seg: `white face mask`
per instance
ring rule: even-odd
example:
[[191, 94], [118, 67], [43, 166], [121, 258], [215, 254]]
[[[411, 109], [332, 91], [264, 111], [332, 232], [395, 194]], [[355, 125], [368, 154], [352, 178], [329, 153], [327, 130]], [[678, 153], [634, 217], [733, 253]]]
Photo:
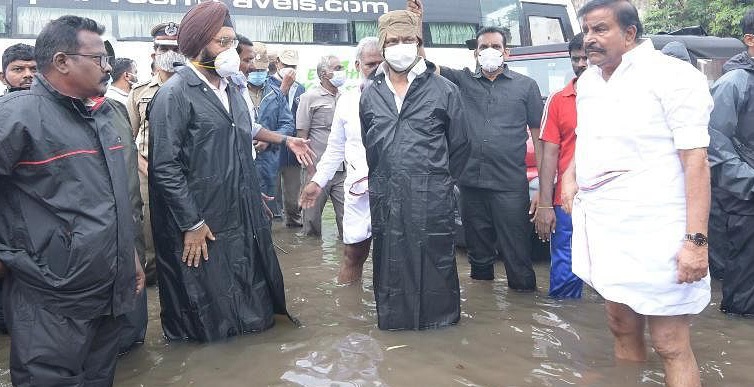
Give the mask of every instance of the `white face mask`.
[[384, 58], [392, 69], [398, 72], [403, 72], [410, 68], [416, 61], [418, 54], [418, 48], [415, 43], [409, 44], [404, 44], [403, 43], [384, 48]]
[[333, 74], [332, 78], [329, 80], [331, 84], [337, 88], [343, 86], [347, 79], [347, 76], [345, 71], [341, 70], [339, 71], [334, 71]]
[[215, 70], [217, 74], [221, 77], [227, 77], [240, 71], [240, 58], [238, 54], [235, 49], [227, 49], [216, 56], [214, 63]]
[[284, 67], [278, 71], [278, 73], [281, 79], [283, 79], [289, 74], [290, 74], [295, 71], [293, 68], [288, 67]]
[[497, 71], [503, 64], [504, 60], [503, 53], [493, 48], [488, 48], [479, 52], [477, 60], [480, 65], [484, 71], [491, 72]]

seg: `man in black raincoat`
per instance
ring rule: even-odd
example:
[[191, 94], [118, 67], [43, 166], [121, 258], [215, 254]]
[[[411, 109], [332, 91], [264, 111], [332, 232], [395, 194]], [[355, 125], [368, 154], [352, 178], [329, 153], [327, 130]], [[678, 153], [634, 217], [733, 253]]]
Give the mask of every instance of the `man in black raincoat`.
[[720, 234], [724, 236], [727, 258], [725, 263], [723, 283], [723, 297], [720, 308], [723, 312], [746, 315], [754, 315], [754, 94], [754, 8], [745, 14], [742, 24], [744, 35], [743, 40], [748, 50], [733, 57], [723, 67], [724, 75], [714, 84], [711, 91], [714, 99], [714, 108], [710, 117], [709, 129], [710, 137], [709, 156], [712, 178], [713, 200], [723, 211], [722, 217], [725, 228]]
[[[191, 60], [163, 85], [152, 100], [149, 112], [149, 185], [151, 217], [157, 260], [157, 268], [163, 332], [169, 340], [184, 339], [206, 342], [270, 328], [274, 323], [273, 314], [287, 314], [282, 274], [272, 242], [269, 222], [263, 216], [263, 206], [258, 179], [252, 154], [252, 124], [248, 108], [238, 88], [228, 84], [224, 77], [238, 73], [240, 60], [236, 51], [237, 41], [227, 7], [221, 2], [203, 2], [190, 9], [180, 24], [178, 40], [179, 51]], [[256, 137], [268, 142], [286, 145], [299, 155], [310, 151], [305, 141], [262, 130]]]
[[369, 188], [373, 238], [374, 288], [380, 329], [427, 329], [455, 324], [460, 318], [459, 283], [455, 257], [453, 231], [453, 181], [467, 160], [469, 152], [466, 129], [458, 88], [449, 81], [435, 74], [435, 66], [418, 56], [420, 22], [417, 16], [407, 11], [392, 11], [379, 18], [379, 44], [386, 62], [378, 68], [372, 84], [366, 87], [360, 100], [360, 116], [369, 169]]
[[11, 335], [10, 366], [12, 383], [16, 386], [109, 386], [113, 383], [119, 331], [116, 317], [133, 310], [136, 294], [144, 288], [144, 275], [134, 249], [134, 228], [124, 156], [124, 140], [111, 123], [113, 116], [109, 106], [97, 106], [91, 99], [104, 94], [110, 73], [109, 55], [101, 38], [104, 28], [92, 20], [75, 16], [64, 16], [45, 25], [36, 41], [35, 55], [39, 70], [30, 90], [10, 94], [0, 99], [0, 272], [6, 271], [4, 303]]

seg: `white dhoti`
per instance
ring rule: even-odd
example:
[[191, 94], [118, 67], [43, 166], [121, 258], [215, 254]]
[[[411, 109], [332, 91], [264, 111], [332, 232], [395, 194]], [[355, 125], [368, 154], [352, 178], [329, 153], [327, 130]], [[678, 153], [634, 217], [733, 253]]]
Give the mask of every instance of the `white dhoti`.
[[648, 315], [667, 316], [700, 313], [710, 302], [710, 280], [708, 275], [700, 281], [689, 284], [677, 284], [677, 268], [676, 255], [682, 245], [686, 228], [686, 204], [684, 190], [683, 172], [677, 170], [681, 164], [676, 161], [637, 171], [627, 172], [595, 188], [581, 188], [574, 201], [573, 215], [572, 262], [573, 272], [591, 286], [607, 300], [627, 305], [639, 314]]
[[344, 192], [343, 239], [343, 243], [348, 244], [353, 244], [361, 242], [371, 237], [371, 218], [368, 189], [368, 182], [365, 178], [360, 180], [352, 181], [347, 177], [344, 187]]

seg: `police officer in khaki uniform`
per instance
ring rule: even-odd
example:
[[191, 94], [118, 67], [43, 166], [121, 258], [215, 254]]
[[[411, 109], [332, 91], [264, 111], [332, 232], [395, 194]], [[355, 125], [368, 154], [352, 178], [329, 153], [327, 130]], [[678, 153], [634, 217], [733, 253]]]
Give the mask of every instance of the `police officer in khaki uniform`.
[[129, 96], [127, 106], [129, 118], [139, 155], [138, 160], [141, 194], [144, 204], [144, 221], [143, 226], [146, 243], [146, 275], [148, 284], [152, 284], [156, 281], [155, 257], [150, 218], [147, 167], [149, 127], [146, 114], [147, 106], [157, 91], [175, 72], [178, 67], [185, 64], [186, 59], [178, 51], [177, 37], [178, 31], [178, 24], [171, 22], [158, 24], [151, 29], [151, 34], [154, 38], [154, 51], [151, 56], [155, 64], [155, 74], [149, 81], [134, 86]]

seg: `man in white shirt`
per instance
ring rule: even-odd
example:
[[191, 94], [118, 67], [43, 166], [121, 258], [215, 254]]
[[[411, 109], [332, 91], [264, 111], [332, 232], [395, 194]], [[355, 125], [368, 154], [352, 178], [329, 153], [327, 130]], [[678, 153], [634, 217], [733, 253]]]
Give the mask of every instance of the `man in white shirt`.
[[111, 74], [112, 82], [109, 86], [105, 96], [119, 102], [125, 107], [128, 103], [128, 99], [132, 86], [138, 83], [136, 67], [134, 61], [128, 58], [116, 58], [113, 65], [113, 70]]
[[650, 40], [641, 40], [642, 28], [636, 8], [626, 0], [593, 0], [579, 11], [587, 56], [592, 66], [584, 72], [577, 86], [578, 119], [575, 158], [575, 176], [578, 193], [574, 201], [573, 173], [564, 177], [564, 195], [569, 207], [573, 204], [573, 271], [605, 298], [608, 323], [615, 340], [615, 358], [632, 361], [645, 361], [644, 325], [648, 324], [653, 347], [663, 360], [667, 386], [700, 386], [700, 376], [690, 343], [690, 315], [700, 313], [710, 301], [706, 238], [710, 196], [710, 175], [706, 149], [709, 142], [707, 129], [712, 103], [705, 77], [691, 65], [656, 51]]
[[[361, 279], [363, 267], [369, 252], [371, 241], [371, 220], [369, 204], [366, 156], [361, 135], [361, 127], [359, 119], [359, 102], [361, 95], [361, 87], [345, 92], [337, 103], [326, 149], [316, 167], [316, 173], [301, 193], [300, 206], [305, 209], [312, 208], [323, 189], [335, 175], [340, 165], [345, 161], [346, 167], [343, 225], [344, 256], [338, 277], [338, 284], [352, 283]], [[382, 61], [377, 37], [365, 37], [358, 44], [355, 65], [361, 76], [363, 83]]]

